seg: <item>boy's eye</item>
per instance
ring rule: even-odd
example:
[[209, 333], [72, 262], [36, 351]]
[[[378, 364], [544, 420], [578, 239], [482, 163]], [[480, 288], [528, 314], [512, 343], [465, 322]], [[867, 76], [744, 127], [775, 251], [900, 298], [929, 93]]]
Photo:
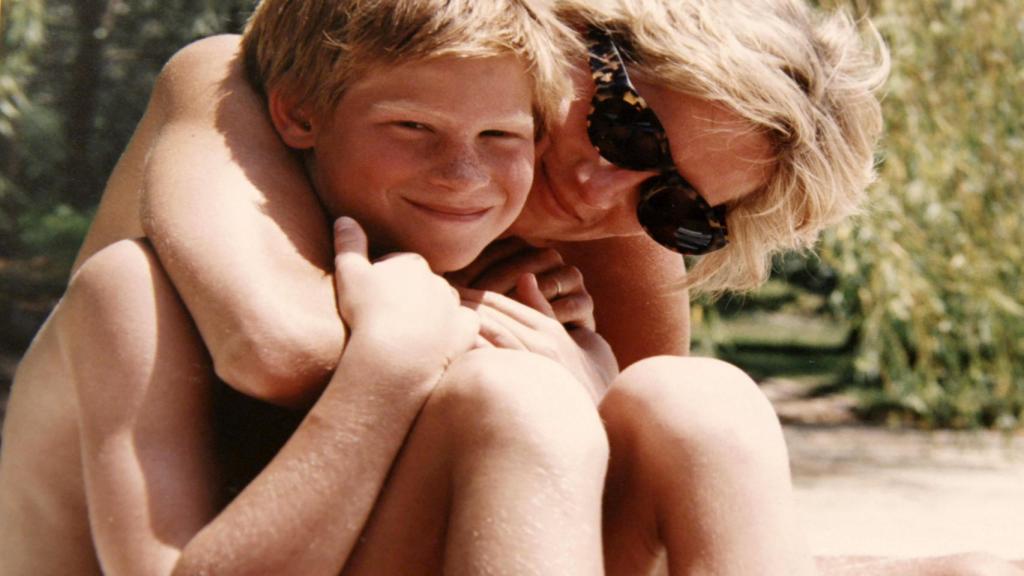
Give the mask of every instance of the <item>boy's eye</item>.
[[399, 127], [405, 129], [416, 131], [425, 131], [430, 129], [427, 125], [414, 121], [398, 121], [393, 124]]

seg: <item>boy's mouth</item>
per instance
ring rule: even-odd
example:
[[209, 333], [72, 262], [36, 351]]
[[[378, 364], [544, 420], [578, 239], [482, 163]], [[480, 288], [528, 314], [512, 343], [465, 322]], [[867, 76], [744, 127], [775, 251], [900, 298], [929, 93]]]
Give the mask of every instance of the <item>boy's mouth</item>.
[[407, 202], [418, 210], [432, 217], [446, 220], [464, 222], [477, 220], [482, 217], [490, 211], [492, 207], [475, 207], [453, 206], [441, 204], [427, 204], [411, 200], [406, 197]]

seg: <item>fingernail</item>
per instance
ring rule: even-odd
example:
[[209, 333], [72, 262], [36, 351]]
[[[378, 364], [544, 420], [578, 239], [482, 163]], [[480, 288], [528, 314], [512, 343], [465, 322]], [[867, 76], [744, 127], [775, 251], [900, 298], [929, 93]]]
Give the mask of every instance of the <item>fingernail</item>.
[[336, 229], [340, 229], [353, 226], [356, 222], [350, 217], [346, 216], [342, 216], [337, 218], [334, 225]]

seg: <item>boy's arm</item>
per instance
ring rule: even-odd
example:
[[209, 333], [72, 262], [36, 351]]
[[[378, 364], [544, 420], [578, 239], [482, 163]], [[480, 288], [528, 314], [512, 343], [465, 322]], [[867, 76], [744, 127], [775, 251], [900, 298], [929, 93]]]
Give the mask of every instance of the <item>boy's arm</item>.
[[243, 393], [275, 404], [305, 405], [320, 392], [334, 368], [344, 344], [344, 328], [337, 313], [331, 276], [330, 230], [321, 207], [300, 165], [281, 142], [267, 119], [263, 102], [246, 82], [237, 53], [238, 37], [222, 36], [202, 40], [182, 50], [166, 66], [159, 78], [153, 96], [166, 120], [148, 156], [142, 202], [143, 227], [199, 329], [213, 359], [218, 376]]
[[83, 456], [91, 525], [106, 575], [219, 574], [338, 574], [361, 532], [396, 455], [420, 409], [449, 362], [472, 346], [480, 324], [474, 312], [461, 307], [451, 287], [416, 255], [397, 255], [373, 265], [365, 257], [366, 240], [357, 226], [339, 232], [338, 289], [344, 315], [354, 328], [335, 376], [281, 452], [220, 515], [216, 515], [211, 403], [213, 383], [200, 340], [156, 259], [142, 242], [123, 242], [103, 250], [84, 264], [56, 315], [80, 401]]
[[395, 371], [394, 355], [379, 355], [370, 339], [353, 335], [339, 364], [337, 373], [295, 433], [262, 473], [183, 549], [173, 575], [207, 574], [248, 576], [288, 574], [339, 574], [365, 525], [392, 464], [416, 416], [428, 396], [436, 376], [426, 373]]
[[610, 344], [622, 369], [641, 359], [657, 355], [688, 355], [690, 342], [690, 313], [688, 292], [677, 287], [686, 276], [685, 265], [681, 256], [665, 249], [645, 236], [630, 236], [575, 243], [563, 243], [556, 246], [567, 262], [580, 268], [593, 302], [598, 333]]
[[474, 312], [460, 306], [457, 295], [443, 279], [431, 273], [423, 258], [409, 254], [397, 255], [373, 264], [366, 259], [366, 238], [357, 225], [343, 223], [337, 232], [338, 295], [341, 311], [353, 330], [335, 375], [298, 429], [274, 459], [216, 519], [203, 529], [185, 548], [174, 574], [260, 575], [291, 574], [315, 575], [340, 573], [369, 516], [391, 466], [418, 413], [450, 361], [473, 346], [480, 325]]

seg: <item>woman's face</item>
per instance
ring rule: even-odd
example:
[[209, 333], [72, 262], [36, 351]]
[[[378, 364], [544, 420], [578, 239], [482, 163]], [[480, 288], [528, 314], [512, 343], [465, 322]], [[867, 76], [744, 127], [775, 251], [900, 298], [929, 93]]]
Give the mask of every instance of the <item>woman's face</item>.
[[[585, 59], [581, 61], [574, 78], [578, 97], [564, 108], [553, 124], [546, 147], [541, 150], [530, 195], [522, 212], [509, 231], [535, 243], [555, 241], [580, 241], [645, 233], [635, 218], [640, 184], [657, 174], [623, 169], [605, 160], [591, 143], [587, 133], [587, 117], [594, 88]], [[772, 169], [772, 150], [769, 141], [733, 112], [709, 102], [648, 82], [639, 81], [634, 75], [634, 85], [656, 114], [666, 130], [677, 169], [712, 206], [736, 200], [763, 187]]]

